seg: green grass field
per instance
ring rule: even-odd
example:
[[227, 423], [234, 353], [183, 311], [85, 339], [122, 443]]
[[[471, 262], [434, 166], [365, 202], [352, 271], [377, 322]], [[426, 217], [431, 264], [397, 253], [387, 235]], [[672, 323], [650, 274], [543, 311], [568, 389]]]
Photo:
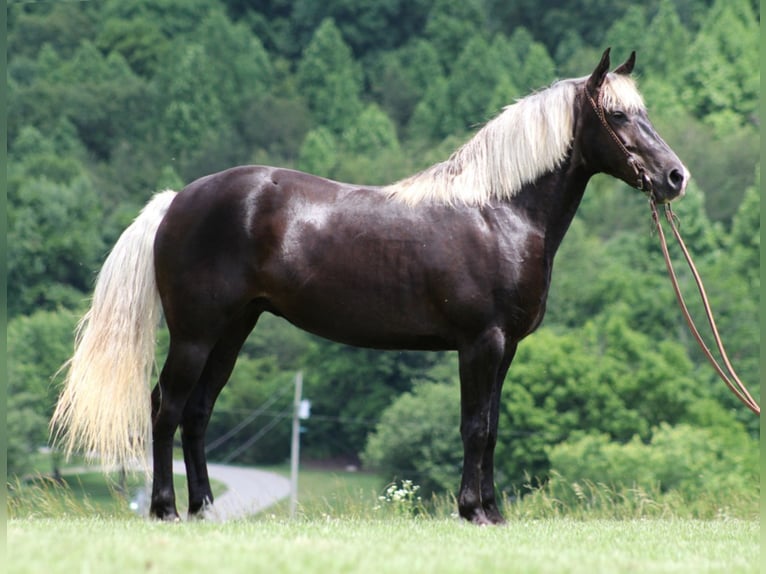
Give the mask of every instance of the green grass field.
[[93, 518], [13, 519], [8, 523], [8, 573], [208, 572], [243, 573], [413, 573], [580, 573], [659, 572], [720, 573], [758, 572], [760, 565], [760, 524], [753, 521], [641, 520], [626, 521], [553, 519], [512, 521], [505, 527], [480, 528], [452, 519], [387, 518], [378, 520], [346, 518], [244, 521], [222, 524], [195, 522], [165, 524], [133, 518]]
[[[632, 507], [613, 511], [618, 519], [605, 518], [603, 512], [567, 512], [552, 517], [546, 501], [525, 508], [507, 507], [508, 524], [502, 527], [478, 528], [452, 517], [455, 502], [445, 497], [422, 516], [411, 516], [411, 506], [398, 506], [378, 499], [384, 486], [380, 478], [370, 474], [305, 470], [300, 474], [300, 509], [298, 518], [290, 520], [286, 503], [277, 504], [254, 518], [222, 524], [197, 521], [168, 524], [145, 520], [128, 511], [126, 501], [91, 473], [70, 480], [66, 489], [44, 480], [16, 489], [8, 508], [10, 519], [7, 524], [7, 573], [127, 573], [140, 572], [353, 573], [368, 574], [471, 573], [667, 573], [758, 572], [760, 567], [760, 521], [756, 518], [720, 518], [705, 520], [670, 515], [659, 518], [631, 518]], [[185, 497], [182, 477], [178, 479], [179, 497]]]

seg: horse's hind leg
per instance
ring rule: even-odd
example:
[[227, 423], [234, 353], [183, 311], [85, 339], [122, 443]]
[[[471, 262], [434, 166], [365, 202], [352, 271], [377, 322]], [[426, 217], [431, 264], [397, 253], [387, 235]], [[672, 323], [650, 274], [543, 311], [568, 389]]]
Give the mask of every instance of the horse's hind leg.
[[178, 520], [179, 516], [176, 508], [172, 464], [174, 435], [180, 423], [186, 403], [204, 368], [211, 348], [210, 344], [173, 339], [172, 334], [168, 355], [157, 385], [152, 394], [153, 446], [153, 458], [154, 474], [150, 508], [150, 515], [163, 520]]
[[200, 515], [214, 500], [208, 476], [205, 448], [205, 434], [215, 401], [231, 374], [241, 347], [254, 326], [262, 309], [251, 306], [225, 329], [224, 334], [215, 346], [210, 354], [200, 379], [188, 401], [184, 410], [181, 425], [182, 429], [181, 433], [189, 494], [189, 516]]

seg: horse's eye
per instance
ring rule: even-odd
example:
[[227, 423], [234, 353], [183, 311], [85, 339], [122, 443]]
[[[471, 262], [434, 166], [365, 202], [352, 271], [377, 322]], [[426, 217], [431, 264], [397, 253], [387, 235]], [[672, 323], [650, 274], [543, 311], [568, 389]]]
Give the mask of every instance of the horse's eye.
[[626, 113], [621, 110], [614, 110], [610, 112], [610, 114], [611, 118], [619, 122], [622, 122], [627, 121], [628, 118]]

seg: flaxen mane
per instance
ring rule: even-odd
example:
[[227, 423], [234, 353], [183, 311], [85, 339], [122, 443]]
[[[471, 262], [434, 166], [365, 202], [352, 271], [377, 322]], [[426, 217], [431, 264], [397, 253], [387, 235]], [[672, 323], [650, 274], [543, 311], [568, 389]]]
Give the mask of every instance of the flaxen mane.
[[[573, 138], [574, 119], [573, 114], [574, 100], [586, 78], [557, 81], [547, 89], [530, 95], [505, 108], [503, 112], [489, 122], [447, 160], [384, 188], [391, 197], [411, 205], [423, 202], [458, 203], [481, 205], [493, 199], [506, 199], [512, 197], [527, 183], [556, 168], [567, 155]], [[607, 111], [620, 107], [632, 110], [644, 108], [643, 101], [632, 79], [627, 76], [610, 74], [602, 92], [603, 105]]]

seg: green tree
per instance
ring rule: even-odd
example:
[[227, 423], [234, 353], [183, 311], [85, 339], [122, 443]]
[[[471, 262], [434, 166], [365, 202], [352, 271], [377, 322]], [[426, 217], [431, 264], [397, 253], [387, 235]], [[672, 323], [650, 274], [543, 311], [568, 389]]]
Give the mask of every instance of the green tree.
[[11, 2], [8, 6], [9, 23], [8, 36], [8, 53], [15, 57], [24, 56], [35, 58], [41, 48], [46, 45], [50, 46], [53, 50], [68, 58], [77, 48], [84, 38], [93, 38], [96, 28], [96, 20], [91, 9], [83, 9], [82, 5], [67, 3], [38, 3], [36, 7], [26, 3]]
[[163, 63], [162, 69], [157, 78], [159, 102], [162, 107], [159, 128], [166, 146], [166, 157], [173, 158], [180, 164], [179, 174], [186, 175], [185, 169], [197, 158], [199, 151], [207, 141], [216, 138], [216, 133], [223, 129], [224, 119], [224, 109], [214, 80], [218, 75], [216, 71], [217, 66], [206, 52], [203, 45], [180, 43], [173, 46], [169, 60]]
[[275, 80], [275, 74], [270, 57], [257, 37], [253, 36], [246, 26], [240, 23], [233, 24], [222, 11], [214, 11], [201, 23], [197, 31], [208, 59], [213, 63], [209, 81], [213, 82], [221, 103], [227, 114], [236, 115], [244, 122], [248, 119], [242, 114], [245, 104], [265, 96], [270, 90]]
[[685, 59], [688, 63], [683, 72], [685, 83], [684, 100], [697, 116], [702, 118], [720, 134], [752, 120], [757, 112], [760, 89], [759, 76], [752, 71], [758, 69], [760, 33], [758, 23], [748, 0], [717, 0], [707, 15], [701, 30], [692, 44]]
[[450, 0], [435, 0], [432, 5], [427, 17], [424, 32], [425, 37], [435, 48], [445, 69], [451, 71], [456, 65], [457, 58], [464, 48], [467, 42], [481, 33], [486, 17], [482, 3], [477, 0], [469, 0], [462, 2], [454, 2]]
[[431, 140], [444, 138], [452, 133], [456, 122], [450, 103], [449, 94], [449, 84], [447, 78], [441, 76], [433, 81], [415, 108], [407, 128], [407, 132], [411, 138]]
[[30, 464], [38, 448], [46, 445], [48, 441], [48, 425], [58, 394], [58, 387], [51, 381], [72, 352], [76, 316], [72, 311], [59, 310], [55, 311], [38, 311], [29, 316], [17, 316], [8, 323], [8, 414], [7, 427], [9, 442], [8, 462], [10, 474], [20, 475], [31, 470]]
[[476, 36], [468, 42], [456, 61], [449, 81], [448, 92], [453, 111], [452, 117], [456, 123], [449, 131], [459, 131], [468, 129], [483, 123], [488, 119], [485, 115], [491, 98], [498, 83], [499, 78], [504, 77], [504, 72], [486, 40], [480, 36]]
[[337, 24], [345, 40], [358, 58], [362, 59], [370, 53], [385, 50], [391, 50], [405, 43], [414, 34], [418, 33], [424, 23], [431, 0], [327, 0], [319, 3], [311, 0], [299, 0], [292, 3], [290, 18], [304, 45], [310, 40], [311, 33], [319, 23], [328, 18], [332, 18]]
[[120, 54], [114, 52], [105, 58], [93, 43], [84, 41], [71, 59], [62, 65], [56, 77], [61, 86], [64, 99], [59, 106], [77, 128], [79, 137], [92, 153], [101, 158], [107, 158], [119, 140], [138, 137], [144, 133], [140, 128], [145, 126], [140, 119], [146, 112], [147, 86], [132, 71]]
[[48, 419], [40, 415], [37, 408], [37, 397], [27, 392], [18, 392], [13, 394], [9, 393], [6, 405], [7, 412], [5, 429], [7, 440], [6, 460], [8, 477], [21, 477], [33, 471], [35, 455], [40, 447], [44, 445], [43, 434]]
[[355, 459], [363, 449], [366, 437], [374, 427], [384, 409], [395, 400], [398, 395], [412, 387], [413, 380], [420, 378], [442, 357], [439, 353], [392, 352], [350, 347], [319, 340], [317, 344], [305, 358], [305, 376], [304, 395], [312, 401], [312, 419], [306, 421], [308, 430], [305, 439], [306, 451], [317, 456], [338, 456]]
[[333, 134], [329, 129], [322, 127], [309, 131], [300, 149], [297, 165], [299, 169], [314, 174], [326, 177], [331, 177], [334, 169], [338, 161], [338, 152], [336, 139]]
[[347, 128], [342, 135], [342, 142], [346, 149], [355, 154], [374, 154], [399, 149], [399, 143], [394, 124], [384, 112], [375, 104], [370, 104], [364, 110]]
[[501, 408], [499, 437], [496, 456], [497, 480], [502, 487], [521, 487], [524, 475], [543, 479], [551, 468], [546, 446], [563, 441], [575, 430], [586, 429], [607, 433], [614, 440], [627, 441], [635, 434], [647, 440], [651, 428], [664, 421], [675, 423], [691, 419], [690, 405], [705, 394], [691, 379], [692, 366], [682, 347], [672, 342], [652, 339], [629, 328], [623, 317], [615, 315], [586, 325], [583, 329], [556, 334], [550, 329], [543, 329], [521, 344], [507, 381]]
[[99, 12], [103, 22], [114, 20], [132, 21], [144, 19], [156, 22], [164, 36], [168, 38], [177, 37], [192, 33], [211, 11], [218, 9], [218, 3], [214, 3], [207, 0], [137, 0], [129, 2], [124, 2], [120, 0], [107, 0]]
[[523, 95], [546, 86], [556, 79], [556, 66], [551, 58], [545, 45], [537, 41], [526, 28], [519, 27], [515, 30], [507, 43], [503, 40], [498, 40], [495, 45], [501, 60], [502, 64], [507, 70], [514, 85], [521, 89]]
[[646, 34], [647, 26], [647, 12], [645, 6], [641, 5], [631, 5], [625, 13], [625, 14], [611, 25], [606, 33], [604, 43], [612, 48], [612, 52], [615, 58], [626, 58], [632, 50], [636, 50], [639, 54], [643, 52], [643, 44], [648, 35]]
[[641, 68], [647, 70], [653, 76], [660, 76], [664, 82], [670, 84], [677, 91], [680, 87], [680, 78], [676, 71], [683, 66], [691, 39], [688, 29], [684, 26], [672, 0], [661, 0], [656, 14], [651, 20], [648, 27], [653, 33], [643, 35], [640, 42], [641, 50], [638, 57], [641, 63]]
[[442, 75], [442, 68], [437, 51], [428, 41], [417, 39], [407, 44], [398, 50], [381, 54], [376, 66], [367, 72], [371, 85], [371, 92], [383, 109], [395, 122], [401, 131], [408, 123], [417, 104], [423, 97], [427, 89], [432, 85], [434, 80]]
[[85, 292], [90, 291], [93, 270], [104, 249], [99, 230], [102, 218], [99, 198], [84, 167], [75, 157], [82, 152], [70, 124], [63, 120], [51, 139], [43, 137], [35, 128], [25, 128], [12, 145], [8, 185], [8, 310], [10, 316], [31, 312], [40, 307], [52, 309], [58, 306], [77, 307]]
[[153, 77], [158, 70], [160, 63], [169, 47], [168, 39], [163, 33], [157, 20], [144, 17], [137, 17], [132, 19], [112, 18], [107, 19], [96, 37], [96, 44], [104, 53], [118, 52], [127, 62], [135, 74], [147, 78]]
[[423, 382], [415, 385], [412, 391], [404, 392], [383, 412], [375, 429], [369, 436], [362, 457], [365, 467], [377, 469], [385, 473], [387, 480], [405, 479], [410, 480], [421, 487], [421, 495], [427, 496], [432, 493], [455, 492], [459, 484], [462, 461], [462, 447], [459, 430], [460, 426], [459, 388], [455, 381], [448, 383]]
[[753, 490], [753, 482], [757, 483], [758, 471], [757, 447], [740, 426], [733, 424], [729, 428], [706, 429], [684, 424], [673, 426], [664, 423], [652, 429], [651, 439], [645, 442], [636, 437], [625, 443], [612, 442], [606, 434], [578, 434], [548, 450], [552, 468], [567, 481], [576, 482], [588, 481], [615, 487], [640, 488], [652, 493], [658, 486], [664, 493], [673, 490], [690, 501], [705, 496], [719, 496], [723, 492], [741, 493]]
[[306, 100], [316, 122], [337, 134], [341, 133], [348, 124], [350, 118], [356, 117], [362, 110], [360, 95], [362, 87], [362, 78], [361, 71], [333, 20], [327, 18], [317, 29], [311, 41], [306, 48], [298, 65], [296, 76], [298, 85]]

